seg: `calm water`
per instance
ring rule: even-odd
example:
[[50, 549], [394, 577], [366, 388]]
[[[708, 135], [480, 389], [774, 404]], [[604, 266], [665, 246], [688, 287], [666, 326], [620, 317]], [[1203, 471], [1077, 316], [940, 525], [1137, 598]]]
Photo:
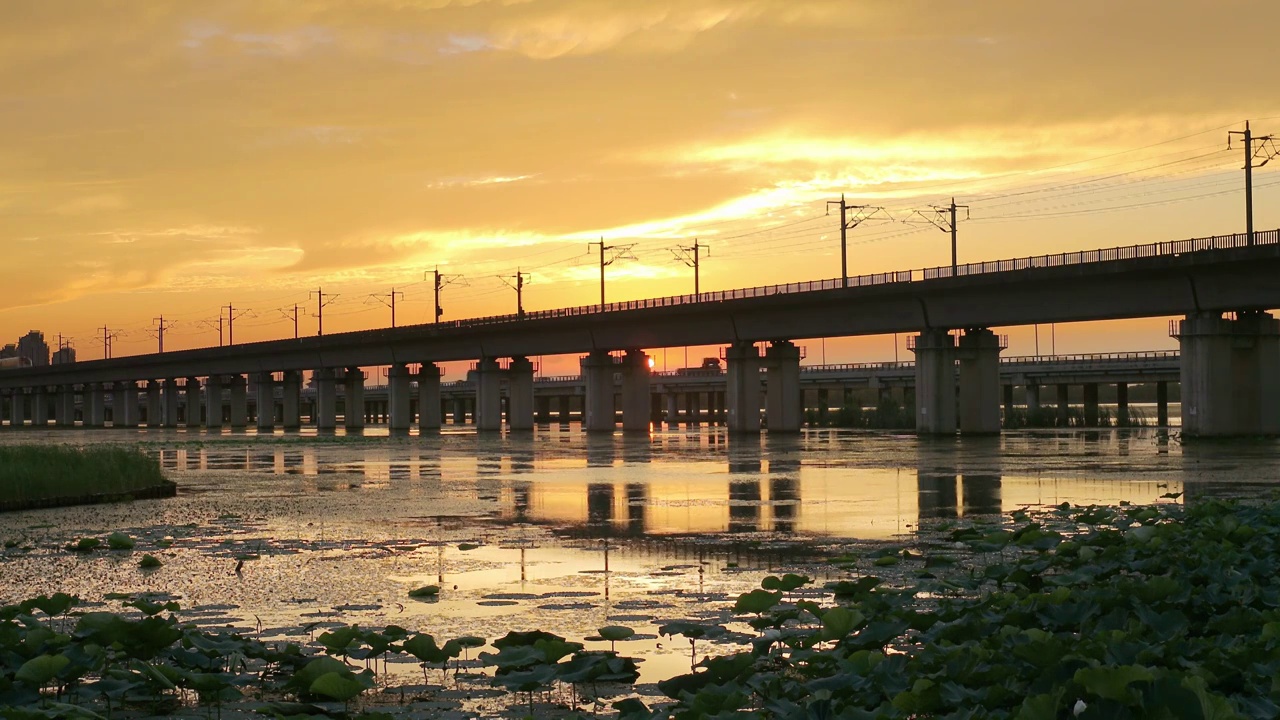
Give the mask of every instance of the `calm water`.
[[[681, 618], [725, 619], [727, 602], [771, 572], [797, 571], [822, 579], [844, 576], [820, 559], [875, 545], [908, 542], [939, 523], [1055, 504], [1190, 502], [1209, 495], [1258, 495], [1280, 480], [1280, 445], [1268, 442], [1180, 445], [1150, 430], [1013, 432], [997, 438], [933, 441], [906, 435], [820, 430], [793, 437], [729, 437], [720, 429], [660, 432], [644, 437], [585, 437], [576, 426], [494, 438], [454, 432], [432, 437], [324, 437], [185, 434], [178, 431], [37, 431], [0, 434], [0, 442], [141, 443], [179, 484], [179, 496], [171, 500], [0, 515], [0, 538], [20, 544], [0, 555], [0, 604], [60, 590], [101, 602], [108, 593], [148, 591], [177, 595], [191, 620], [276, 637], [307, 636], [327, 623], [396, 624], [446, 637], [474, 633], [492, 639], [510, 630], [546, 629], [580, 641], [605, 624], [629, 624], [641, 634], [618, 650], [645, 658], [644, 681], [687, 670], [690, 650], [684, 642], [656, 636], [656, 623]], [[140, 539], [134, 553], [71, 554], [61, 547], [78, 536], [103, 536], [118, 529]], [[444, 588], [437, 602], [411, 601], [407, 591], [430, 582]], [[146, 573], [135, 566], [143, 551], [159, 556], [165, 567]]]

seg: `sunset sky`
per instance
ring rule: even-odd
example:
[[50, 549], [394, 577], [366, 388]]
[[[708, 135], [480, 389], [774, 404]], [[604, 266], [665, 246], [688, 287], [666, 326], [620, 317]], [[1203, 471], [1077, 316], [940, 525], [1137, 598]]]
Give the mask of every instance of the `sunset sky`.
[[[796, 0], [162, 0], [132, 3], [49, 0], [0, 3], [0, 344], [32, 329], [71, 337], [82, 359], [102, 358], [101, 326], [116, 331], [115, 356], [155, 351], [154, 317], [173, 322], [165, 349], [217, 345], [219, 306], [235, 305], [237, 342], [293, 336], [284, 311], [302, 305], [301, 334], [316, 334], [314, 289], [336, 295], [325, 309], [325, 333], [390, 325], [390, 311], [376, 297], [400, 289], [399, 325], [431, 320], [430, 268], [466, 278], [444, 290], [445, 320], [515, 311], [515, 293], [498, 277], [530, 272], [523, 305], [529, 310], [597, 303], [600, 273], [590, 241], [635, 247], [606, 270], [609, 301], [692, 292], [692, 273], [670, 250], [698, 239], [710, 247], [700, 278], [703, 291], [839, 276], [838, 217], [823, 213], [838, 195], [887, 209], [850, 233], [850, 274], [949, 264], [948, 236], [911, 212], [955, 200], [972, 208], [959, 230], [961, 263], [1244, 231], [1243, 150], [1226, 135], [1252, 119], [1255, 134], [1280, 133], [1280, 95], [1274, 92], [1280, 3], [1256, 1]], [[1055, 328], [1058, 352], [1172, 348], [1162, 320]], [[1256, 228], [1280, 227], [1280, 159], [1255, 173]], [[891, 338], [827, 341], [827, 362], [893, 359]], [[1031, 328], [1010, 329], [1010, 354], [1034, 353]], [[808, 362], [818, 361], [819, 341], [808, 341]]]

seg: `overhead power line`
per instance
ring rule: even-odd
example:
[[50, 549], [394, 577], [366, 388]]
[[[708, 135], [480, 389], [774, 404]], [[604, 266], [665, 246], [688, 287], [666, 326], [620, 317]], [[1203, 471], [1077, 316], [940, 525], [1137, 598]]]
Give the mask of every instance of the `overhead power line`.
[[526, 279], [530, 277], [529, 273], [523, 272], [518, 269], [515, 275], [509, 277], [499, 276], [499, 279], [506, 285], [516, 291], [517, 301], [517, 315], [520, 319], [524, 317], [524, 312], [522, 298], [523, 289]]
[[951, 265], [954, 274], [958, 264], [957, 243], [957, 227], [958, 223], [957, 210], [962, 209], [966, 211], [966, 220], [968, 219], [969, 205], [956, 205], [954, 197], [948, 206], [931, 206], [931, 212], [915, 211], [914, 214], [945, 232], [949, 233], [951, 242]]
[[[1256, 137], [1252, 135], [1249, 122], [1246, 120], [1244, 131], [1228, 131], [1228, 149], [1231, 149], [1231, 138], [1235, 135], [1241, 135], [1244, 142], [1244, 160], [1246, 207], [1246, 222], [1247, 244], [1250, 246], [1254, 245], [1253, 191], [1252, 171], [1266, 165], [1277, 153], [1276, 147], [1273, 141], [1273, 136], [1269, 135]], [[1254, 164], [1261, 157], [1261, 162]]]
[[677, 260], [694, 269], [695, 295], [700, 295], [700, 260], [702, 256], [702, 251], [706, 251], [708, 257], [710, 253], [710, 247], [700, 244], [696, 237], [691, 246], [679, 246], [669, 249]]
[[174, 325], [171, 321], [167, 323], [162, 315], [153, 320], [156, 324], [151, 332], [158, 342], [157, 353], [164, 353], [164, 336], [166, 331]]
[[391, 327], [396, 329], [396, 303], [397, 297], [404, 299], [404, 293], [393, 288], [387, 295], [380, 295], [374, 294], [369, 296], [369, 300], [375, 300], [388, 307], [389, 307], [391, 315]]
[[839, 201], [827, 201], [828, 213], [832, 205], [838, 206], [840, 214], [841, 266], [842, 287], [847, 287], [848, 270], [847, 253], [847, 232], [879, 213], [888, 214], [885, 208], [865, 205], [847, 205], [844, 193], [842, 193]]
[[318, 321], [318, 329], [317, 336], [323, 336], [323, 308], [328, 305], [338, 298], [341, 294], [324, 294], [322, 288], [317, 288], [317, 290], [309, 292], [309, 297], [315, 297], [317, 302], [317, 311], [315, 315]]
[[[632, 251], [636, 243], [621, 245], [606, 245], [602, 236], [600, 241], [588, 243], [589, 248], [594, 245], [599, 245], [600, 283], [600, 306], [603, 310], [606, 303], [605, 298], [605, 268], [620, 259], [628, 259], [633, 260], [637, 259]], [[606, 253], [610, 254], [606, 261]]]
[[433, 323], [438, 323], [443, 315], [443, 309], [440, 302], [440, 293], [443, 288], [455, 282], [465, 286], [467, 283], [461, 274], [441, 274], [437, 265], [435, 269], [424, 272], [424, 281], [429, 274], [433, 279], [434, 308]]

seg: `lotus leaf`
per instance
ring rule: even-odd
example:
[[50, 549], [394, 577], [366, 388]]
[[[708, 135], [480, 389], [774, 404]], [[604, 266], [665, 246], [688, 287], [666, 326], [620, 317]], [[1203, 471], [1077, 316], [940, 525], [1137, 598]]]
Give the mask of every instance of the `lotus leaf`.
[[175, 601], [170, 601], [162, 603], [151, 602], [147, 597], [141, 597], [123, 605], [136, 608], [146, 616], [153, 616], [163, 611], [167, 610], [174, 613], [180, 609], [180, 605]]
[[500, 650], [506, 647], [513, 646], [532, 646], [540, 640], [554, 640], [563, 641], [566, 639], [558, 635], [539, 630], [524, 632], [511, 631], [501, 638], [492, 643], [494, 647]]
[[321, 656], [310, 661], [296, 672], [287, 682], [286, 686], [297, 690], [308, 691], [312, 683], [321, 676], [330, 673], [350, 673], [350, 667], [335, 658], [327, 656]]
[[627, 640], [635, 635], [634, 629], [623, 626], [605, 626], [598, 630], [599, 635], [604, 639], [613, 642]]
[[782, 598], [783, 592], [770, 592], [765, 590], [757, 589], [740, 596], [734, 606], [734, 611], [738, 613], [762, 613], [777, 605]]
[[790, 592], [799, 588], [812, 582], [812, 579], [806, 576], [789, 573], [785, 573], [781, 579], [772, 575], [765, 578], [761, 583], [761, 587], [765, 590], [780, 590], [784, 592]]
[[532, 692], [556, 679], [556, 667], [544, 664], [534, 666], [524, 669], [515, 670], [495, 676], [494, 682], [513, 692]]
[[75, 552], [88, 553], [95, 549], [101, 545], [101, 540], [97, 538], [81, 538], [67, 545], [65, 549]]
[[427, 585], [412, 590], [407, 594], [412, 598], [434, 598], [438, 596], [441, 588], [437, 585]]
[[432, 635], [421, 633], [406, 641], [402, 645], [403, 649], [423, 663], [445, 663], [452, 657], [439, 647], [438, 647]]
[[844, 639], [866, 620], [864, 616], [859, 610], [842, 607], [837, 607], [831, 609], [821, 617], [822, 629], [821, 638], [828, 641]]
[[50, 596], [42, 595], [22, 603], [20, 607], [28, 609], [38, 609], [50, 616], [54, 617], [62, 615], [79, 602], [79, 598], [61, 592], [57, 592]]
[[35, 686], [43, 686], [55, 678], [70, 662], [69, 658], [64, 655], [44, 655], [33, 658], [24, 663], [14, 675], [14, 679]]
[[710, 624], [704, 624], [688, 621], [678, 621], [659, 626], [659, 635], [674, 635], [678, 634], [691, 639], [714, 638], [724, 635], [725, 630], [722, 626]]
[[355, 697], [367, 689], [367, 685], [350, 673], [329, 672], [322, 675], [312, 682], [308, 689], [311, 694], [324, 696], [341, 702], [345, 702]]
[[323, 633], [317, 638], [317, 642], [321, 644], [329, 654], [347, 654], [358, 643], [362, 640], [363, 634], [360, 630], [358, 624], [339, 628]]

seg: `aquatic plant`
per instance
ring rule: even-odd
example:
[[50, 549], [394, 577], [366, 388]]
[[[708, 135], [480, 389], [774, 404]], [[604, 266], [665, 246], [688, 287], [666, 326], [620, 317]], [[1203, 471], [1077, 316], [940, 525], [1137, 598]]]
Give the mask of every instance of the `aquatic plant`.
[[92, 551], [101, 545], [101, 540], [97, 538], [80, 538], [64, 546], [66, 549], [73, 552], [88, 553]]
[[107, 539], [108, 548], [112, 550], [133, 550], [136, 544], [135, 540], [125, 533], [117, 531], [111, 533]]
[[635, 635], [635, 631], [632, 628], [623, 626], [605, 626], [598, 630], [600, 637], [611, 642], [611, 650], [616, 650], [616, 642], [629, 639]]
[[[887, 547], [862, 559], [841, 559], [849, 574], [814, 590], [807, 576], [771, 576], [714, 613], [735, 613], [725, 624], [688, 620], [659, 624], [659, 634], [690, 640], [692, 671], [657, 683], [672, 702], [651, 708], [633, 699], [614, 703], [621, 718], [802, 717], [855, 718], [1227, 718], [1280, 716], [1274, 685], [1280, 666], [1280, 506], [1209, 502], [1192, 506], [1058, 508], [1048, 513], [1018, 513], [1003, 524], [952, 523], [922, 553]], [[400, 628], [332, 627], [309, 646], [273, 644], [181, 623], [177, 604], [161, 596], [129, 596], [124, 614], [95, 609], [75, 616], [77, 598], [59, 593], [0, 608], [0, 717], [90, 717], [128, 708], [131, 714], [165, 715], [192, 701], [213, 709], [251, 695], [265, 699], [267, 712], [283, 716], [316, 714], [314, 702], [356, 703], [374, 684], [374, 673], [338, 658], [377, 659], [404, 652], [423, 663], [442, 665], [485, 640], [469, 636], [438, 645], [432, 636]], [[581, 691], [598, 698], [625, 693], [638, 677], [636, 661], [541, 630], [508, 633], [480, 656], [494, 677], [468, 679], [526, 695], [532, 713], [535, 693], [571, 689], [575, 706]], [[697, 658], [697, 641], [722, 643], [719, 656]], [[599, 634], [615, 642], [631, 636], [629, 627], [607, 626]], [[893, 556], [899, 564], [878, 571], [876, 559]], [[749, 636], [728, 629], [745, 623], [757, 631]]]
[[409, 591], [408, 596], [412, 598], [422, 599], [427, 598], [435, 599], [439, 594], [441, 588], [437, 585], [427, 585]]
[[433, 636], [425, 633], [420, 633], [402, 643], [401, 648], [420, 661], [423, 671], [423, 681], [427, 683], [427, 665], [439, 663], [446, 673], [449, 659], [458, 657], [462, 650], [461, 646], [455, 641], [447, 641], [443, 647], [437, 645]]

